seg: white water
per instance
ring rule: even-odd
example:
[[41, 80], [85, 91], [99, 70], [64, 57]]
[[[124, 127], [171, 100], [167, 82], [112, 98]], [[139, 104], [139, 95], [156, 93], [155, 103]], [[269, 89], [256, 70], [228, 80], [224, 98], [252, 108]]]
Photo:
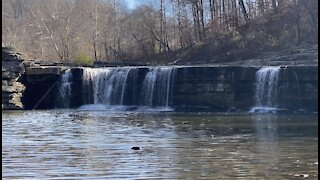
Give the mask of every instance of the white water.
[[86, 105], [83, 105], [78, 108], [78, 110], [93, 111], [101, 111], [118, 112], [126, 111], [141, 112], [166, 112], [173, 111], [173, 109], [169, 107], [159, 107], [141, 106], [123, 105], [114, 105], [96, 104], [90, 104]]
[[142, 96], [143, 98], [142, 105], [147, 106], [151, 106], [149, 107], [155, 106], [167, 108], [169, 107], [170, 99], [170, 92], [172, 92], [173, 77], [172, 77], [174, 69], [175, 68], [169, 67], [159, 67], [155, 68], [149, 69], [149, 72], [147, 73], [143, 82]]
[[57, 102], [56, 106], [58, 106], [60, 108], [70, 108], [70, 102], [71, 90], [72, 78], [72, 74], [70, 69], [69, 69], [64, 72], [64, 73], [61, 77], [60, 81], [59, 96], [56, 100], [60, 102]]
[[129, 106], [117, 105], [113, 105], [97, 104], [89, 104], [87, 105], [83, 105], [78, 108], [78, 110], [95, 111], [125, 111], [131, 108]]
[[128, 75], [131, 69], [132, 68], [95, 68], [97, 69], [89, 68], [83, 68], [83, 82], [85, 90], [83, 95], [89, 99], [90, 99], [90, 96], [93, 96], [93, 104], [116, 105], [124, 105], [124, 98]]
[[[170, 67], [157, 67], [149, 69], [144, 78], [142, 83], [137, 83], [137, 75], [138, 73], [136, 68], [120, 67], [122, 68], [83, 68], [83, 96], [85, 105], [80, 107], [80, 109], [92, 109], [96, 108], [97, 110], [108, 109], [119, 109], [121, 110], [134, 107], [137, 109], [168, 111], [173, 110], [169, 107], [170, 103], [170, 99], [172, 91], [173, 77], [174, 68]], [[140, 88], [140, 92], [136, 92], [133, 96], [131, 91], [135, 91]], [[132, 104], [128, 106], [128, 101]], [[140, 101], [135, 99], [140, 98]]]
[[142, 103], [143, 105], [152, 106], [153, 104], [154, 90], [156, 83], [158, 71], [161, 69], [156, 68], [158, 69], [150, 69], [148, 73], [147, 73], [143, 82], [142, 88], [143, 86], [142, 93], [142, 97], [143, 101]]
[[277, 103], [278, 89], [278, 80], [280, 67], [264, 67], [262, 68], [256, 72], [256, 80], [255, 101], [255, 106], [249, 111], [252, 112], [275, 112], [278, 108]]

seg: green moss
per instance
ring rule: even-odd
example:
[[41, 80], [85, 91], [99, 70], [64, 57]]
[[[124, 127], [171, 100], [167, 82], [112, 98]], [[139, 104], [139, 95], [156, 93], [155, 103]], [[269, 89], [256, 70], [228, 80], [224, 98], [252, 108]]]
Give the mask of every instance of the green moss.
[[93, 64], [93, 60], [89, 55], [82, 53], [78, 54], [75, 58], [75, 62], [80, 65], [91, 65]]

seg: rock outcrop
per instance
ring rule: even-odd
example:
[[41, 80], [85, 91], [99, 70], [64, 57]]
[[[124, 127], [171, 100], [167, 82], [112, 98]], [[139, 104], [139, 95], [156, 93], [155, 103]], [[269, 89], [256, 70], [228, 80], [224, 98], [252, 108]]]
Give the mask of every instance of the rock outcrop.
[[25, 87], [21, 82], [21, 75], [24, 73], [25, 69], [24, 71], [23, 61], [19, 53], [17, 53], [13, 52], [11, 48], [2, 47], [2, 109], [23, 109], [23, 105], [21, 101], [22, 96], [25, 89]]

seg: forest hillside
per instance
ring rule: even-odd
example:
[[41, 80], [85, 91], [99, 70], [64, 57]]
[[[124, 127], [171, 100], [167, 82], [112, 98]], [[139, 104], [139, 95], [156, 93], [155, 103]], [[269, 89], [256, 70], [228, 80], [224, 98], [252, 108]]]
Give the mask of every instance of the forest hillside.
[[239, 62], [259, 57], [261, 61], [268, 61], [267, 55], [278, 57], [289, 52], [293, 54], [302, 51], [310, 52], [306, 59], [317, 59], [318, 41], [318, 0], [148, 0], [133, 9], [129, 9], [124, 0], [4, 0], [2, 4], [2, 46], [11, 47], [24, 54], [25, 58], [37, 60], [59, 62], [74, 62], [88, 64], [97, 61], [121, 63], [125, 62], [151, 64], [190, 64], [225, 63]]

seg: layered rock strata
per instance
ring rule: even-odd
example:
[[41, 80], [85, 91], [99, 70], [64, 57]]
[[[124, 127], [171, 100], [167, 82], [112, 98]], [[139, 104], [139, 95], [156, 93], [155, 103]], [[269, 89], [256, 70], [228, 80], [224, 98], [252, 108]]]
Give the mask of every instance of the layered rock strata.
[[[173, 71], [172, 82], [169, 98], [169, 106], [174, 108], [175, 110], [188, 111], [192, 110], [197, 111], [218, 111], [222, 112], [231, 111], [248, 111], [257, 104], [255, 102], [257, 80], [256, 72], [263, 67], [245, 66], [217, 66], [205, 67], [197, 66], [187, 67], [175, 66]], [[277, 88], [277, 95], [276, 106], [282, 109], [293, 110], [295, 111], [300, 109], [310, 111], [318, 111], [318, 66], [281, 66], [279, 72], [279, 76]], [[39, 109], [48, 109], [55, 108], [55, 100], [57, 99], [60, 86], [59, 81], [59, 74], [63, 74], [63, 67], [29, 67], [26, 71], [25, 76], [27, 88], [25, 94], [25, 109], [33, 109], [39, 100], [45, 95], [45, 97], [37, 107]], [[123, 102], [124, 105], [144, 105], [139, 102], [145, 96], [142, 92], [144, 79], [149, 71], [147, 67], [133, 67], [136, 73], [129, 73], [126, 83]], [[86, 103], [86, 95], [92, 96], [92, 93], [86, 92], [84, 88], [83, 68], [71, 68], [72, 77], [71, 82], [70, 108], [77, 108]], [[46, 92], [53, 87], [46, 96]]]
[[13, 52], [12, 49], [8, 48], [2, 47], [2, 109], [23, 109], [23, 105], [21, 101], [25, 87], [21, 82], [21, 77], [24, 72], [23, 59], [22, 59], [20, 54], [18, 53]]

